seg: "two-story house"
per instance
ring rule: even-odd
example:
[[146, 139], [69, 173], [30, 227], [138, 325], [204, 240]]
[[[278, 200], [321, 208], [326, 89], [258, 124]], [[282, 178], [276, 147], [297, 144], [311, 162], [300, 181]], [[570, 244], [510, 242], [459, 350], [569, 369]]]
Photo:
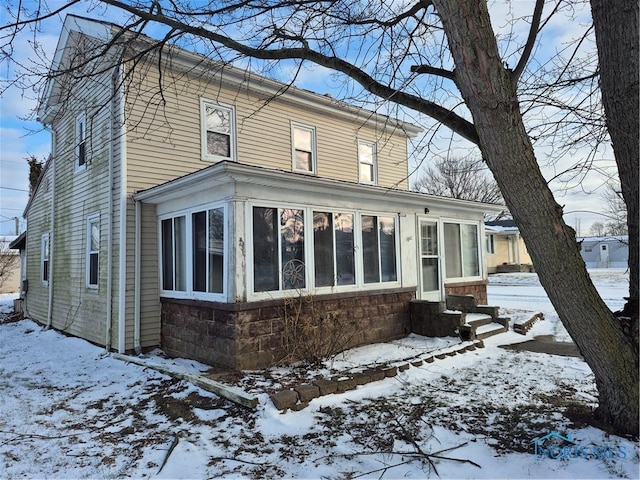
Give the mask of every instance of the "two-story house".
[[471, 293], [486, 303], [486, 268], [483, 255], [483, 212], [493, 210], [489, 205], [419, 194], [408, 190], [408, 140], [421, 132], [416, 126], [225, 65], [175, 47], [148, 52], [149, 39], [121, 37], [117, 25], [70, 15], [64, 24], [38, 118], [52, 135], [52, 154], [24, 213], [28, 220], [26, 313], [37, 321], [123, 353], [158, 346], [171, 354], [188, 356], [223, 368], [247, 369], [270, 365], [283, 358], [283, 306], [289, 298], [313, 298], [314, 308], [357, 324], [353, 345], [396, 339], [411, 331], [410, 305], [411, 301], [442, 301], [447, 293]]

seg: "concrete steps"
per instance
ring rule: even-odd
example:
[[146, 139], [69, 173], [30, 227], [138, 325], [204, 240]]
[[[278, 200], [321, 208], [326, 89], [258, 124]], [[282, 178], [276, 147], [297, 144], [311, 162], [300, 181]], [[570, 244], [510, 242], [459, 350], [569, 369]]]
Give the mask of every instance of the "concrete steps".
[[509, 323], [509, 319], [496, 317], [492, 315], [484, 313], [473, 313], [461, 312], [464, 323], [459, 329], [460, 336], [464, 340], [469, 340], [484, 339], [508, 331]]

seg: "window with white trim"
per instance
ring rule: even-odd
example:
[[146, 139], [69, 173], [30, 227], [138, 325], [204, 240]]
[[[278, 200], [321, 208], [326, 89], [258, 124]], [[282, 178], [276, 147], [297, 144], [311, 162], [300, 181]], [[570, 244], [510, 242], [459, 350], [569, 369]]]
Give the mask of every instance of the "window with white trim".
[[298, 124], [292, 124], [293, 171], [307, 173], [316, 173], [316, 135], [315, 128]]
[[258, 292], [297, 289], [306, 287], [304, 209], [284, 208], [253, 207], [253, 271], [254, 291]]
[[87, 160], [86, 141], [87, 143], [87, 123], [85, 114], [83, 113], [76, 118], [75, 131], [75, 170], [78, 171], [86, 168]]
[[469, 223], [458, 223], [444, 222], [444, 229], [445, 261], [445, 274], [447, 279], [469, 277], [480, 277], [480, 260], [478, 234], [478, 225]]
[[160, 220], [160, 239], [161, 289], [164, 295], [186, 298], [221, 300], [226, 290], [226, 277], [225, 208], [221, 206], [213, 206], [204, 209], [200, 208], [187, 211], [171, 217]]
[[99, 262], [100, 240], [100, 218], [98, 214], [87, 217], [86, 242], [86, 286], [89, 288], [98, 288], [99, 280]]
[[192, 270], [193, 274], [193, 292], [223, 293], [224, 277], [224, 208], [215, 208], [192, 213], [192, 230], [193, 252]]
[[48, 285], [49, 283], [50, 267], [49, 269], [50, 261], [50, 238], [49, 233], [44, 233], [41, 238], [41, 281], [44, 285]]
[[201, 120], [202, 142], [202, 155], [203, 159], [218, 161], [236, 159], [235, 148], [236, 139], [235, 136], [235, 112], [233, 107], [220, 104], [216, 102], [204, 99], [201, 99]]
[[348, 290], [350, 286], [359, 286], [398, 281], [397, 217], [392, 215], [375, 215], [330, 211], [308, 207], [293, 208], [253, 206], [251, 232], [253, 289], [254, 293], [270, 292], [296, 289], [337, 288]]
[[359, 179], [359, 183], [370, 184], [376, 184], [377, 182], [376, 174], [377, 166], [377, 159], [376, 144], [371, 142], [359, 141], [358, 144]]
[[186, 216], [182, 215], [172, 218], [165, 219], [161, 221], [161, 268], [162, 272], [161, 279], [161, 290], [166, 291], [186, 292]]
[[362, 215], [361, 219], [362, 237], [364, 283], [375, 283], [382, 282], [397, 281], [396, 244], [396, 222], [394, 217], [386, 216]]
[[490, 254], [495, 254], [495, 236], [492, 234], [487, 234], [486, 238], [487, 242], [487, 253]]
[[354, 238], [354, 215], [350, 213], [338, 213], [313, 211], [313, 243], [314, 265], [314, 279], [316, 287], [329, 287], [341, 285], [353, 285], [356, 281], [355, 259], [354, 254], [355, 249]]

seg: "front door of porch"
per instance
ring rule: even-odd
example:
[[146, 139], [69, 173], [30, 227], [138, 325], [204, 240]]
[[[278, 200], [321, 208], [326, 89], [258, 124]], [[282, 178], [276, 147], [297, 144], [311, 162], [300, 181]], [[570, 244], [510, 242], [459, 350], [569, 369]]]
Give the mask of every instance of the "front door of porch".
[[420, 219], [419, 224], [420, 238], [419, 257], [421, 300], [441, 301], [441, 288], [440, 255], [438, 228], [438, 223], [432, 220], [428, 220]]

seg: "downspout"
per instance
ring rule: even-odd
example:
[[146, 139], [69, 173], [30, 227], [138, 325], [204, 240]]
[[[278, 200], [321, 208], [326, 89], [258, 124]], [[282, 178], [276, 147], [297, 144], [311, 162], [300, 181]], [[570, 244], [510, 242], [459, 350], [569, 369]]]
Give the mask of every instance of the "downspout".
[[56, 135], [54, 130], [50, 127], [43, 124], [44, 129], [48, 131], [51, 135], [51, 163], [50, 167], [52, 172], [51, 191], [51, 223], [49, 239], [49, 270], [48, 285], [49, 289], [48, 294], [48, 307], [46, 328], [49, 329], [52, 327], [52, 319], [54, 280], [53, 282], [54, 250], [55, 226], [55, 192], [56, 154], [55, 150], [56, 144]]
[[108, 199], [107, 266], [107, 304], [106, 308], [105, 343], [105, 348], [108, 353], [111, 349], [112, 332], [113, 298], [113, 230], [114, 210], [113, 206], [114, 198], [113, 192], [114, 186], [114, 128], [116, 117], [115, 103], [117, 100], [121, 101], [117, 94], [119, 91], [117, 84], [119, 76], [119, 68], [116, 68], [112, 76], [112, 95], [110, 113], [109, 150]]
[[141, 280], [141, 210], [142, 206], [140, 201], [135, 201], [135, 247], [134, 288], [134, 349], [136, 354], [138, 355], [142, 354], [140, 334], [140, 302]]
[[515, 247], [516, 255], [516, 264], [519, 265], [521, 264], [520, 255], [520, 234], [518, 233], [516, 233], [515, 237], [516, 243]]
[[[127, 240], [127, 161], [125, 111], [124, 98], [120, 98], [119, 113], [119, 118], [121, 123], [119, 136], [120, 154], [120, 188], [119, 236], [119, 291], [118, 302], [119, 306], [118, 315], [118, 353], [125, 353], [125, 341], [126, 337], [125, 333], [126, 297], [126, 285], [127, 277], [126, 270], [127, 248], [126, 249]], [[122, 75], [121, 66], [118, 73]], [[120, 75], [119, 81], [123, 78]]]

